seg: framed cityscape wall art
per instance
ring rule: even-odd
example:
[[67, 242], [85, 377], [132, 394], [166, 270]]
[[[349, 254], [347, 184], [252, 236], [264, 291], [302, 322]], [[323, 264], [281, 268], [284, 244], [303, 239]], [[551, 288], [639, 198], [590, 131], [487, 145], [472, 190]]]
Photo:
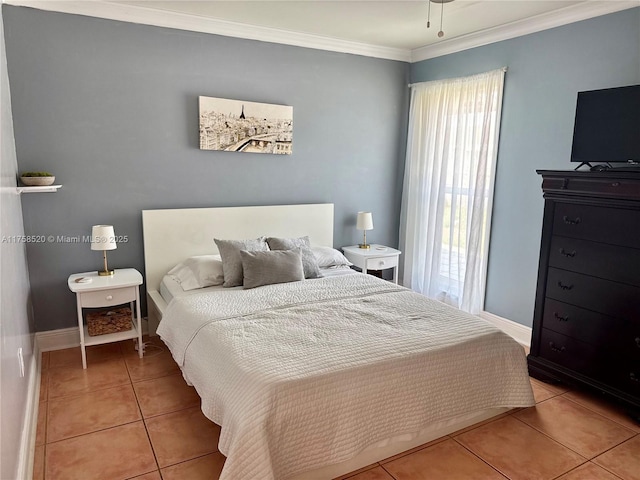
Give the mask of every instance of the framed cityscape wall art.
[[293, 107], [280, 105], [251, 102], [200, 96], [199, 101], [199, 119], [200, 149], [252, 153], [292, 154], [293, 111]]

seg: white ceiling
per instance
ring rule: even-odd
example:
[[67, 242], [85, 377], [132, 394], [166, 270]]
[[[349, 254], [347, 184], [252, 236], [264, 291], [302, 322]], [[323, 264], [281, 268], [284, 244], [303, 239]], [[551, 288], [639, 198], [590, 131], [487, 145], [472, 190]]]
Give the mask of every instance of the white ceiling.
[[586, 0], [456, 0], [450, 3], [442, 4], [431, 3], [431, 28], [426, 28], [429, 2], [425, 0], [417, 1], [267, 1], [198, 1], [184, 0], [162, 1], [139, 1], [119, 0], [118, 3], [183, 13], [258, 26], [274, 28], [291, 32], [304, 33], [380, 46], [412, 50], [439, 41], [437, 34], [440, 23], [440, 12], [444, 4], [443, 17], [445, 38], [453, 38], [582, 3]]
[[[95, 16], [220, 34], [402, 60], [415, 61], [513, 37], [640, 5], [640, 0], [455, 0], [443, 5], [422, 0], [373, 0], [365, 1], [283, 0], [279, 1], [263, 0], [194, 1], [190, 0], [131, 0], [63, 1], [2, 0], [7, 3]], [[438, 38], [441, 11], [443, 15], [444, 38]], [[429, 6], [431, 10], [431, 28], [426, 28]]]

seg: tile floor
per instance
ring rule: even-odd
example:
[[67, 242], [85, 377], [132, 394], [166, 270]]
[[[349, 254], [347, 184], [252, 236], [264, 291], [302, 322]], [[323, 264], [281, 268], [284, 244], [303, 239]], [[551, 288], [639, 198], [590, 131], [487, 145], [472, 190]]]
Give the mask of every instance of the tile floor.
[[[82, 370], [79, 348], [43, 353], [41, 391], [33, 479], [62, 480], [83, 479], [192, 480], [217, 478], [226, 458], [216, 450], [220, 427], [205, 419], [199, 408], [199, 399], [193, 388], [187, 386], [162, 341], [157, 340], [148, 347], [144, 359], [139, 359], [131, 341], [88, 348], [88, 370]], [[532, 379], [537, 406], [510, 412], [434, 441], [342, 477], [354, 480], [464, 480], [502, 479], [521, 480], [640, 480], [640, 427], [616, 408], [598, 398]]]

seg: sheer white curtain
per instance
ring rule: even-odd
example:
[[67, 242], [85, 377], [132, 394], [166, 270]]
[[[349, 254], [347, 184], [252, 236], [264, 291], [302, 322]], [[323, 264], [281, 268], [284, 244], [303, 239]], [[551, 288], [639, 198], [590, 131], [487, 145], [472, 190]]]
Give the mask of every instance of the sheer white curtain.
[[404, 249], [404, 263], [403, 284], [414, 290], [472, 313], [479, 313], [483, 308], [494, 180], [505, 68], [468, 77], [420, 83], [411, 86], [410, 116], [402, 204], [400, 239]]

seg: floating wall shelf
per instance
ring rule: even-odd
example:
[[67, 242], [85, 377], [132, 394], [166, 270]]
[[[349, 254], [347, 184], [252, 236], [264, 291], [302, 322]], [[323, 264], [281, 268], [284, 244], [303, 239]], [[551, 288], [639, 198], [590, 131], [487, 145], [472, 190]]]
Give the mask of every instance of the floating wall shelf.
[[51, 185], [47, 186], [27, 186], [17, 187], [17, 194], [28, 193], [37, 193], [52, 192], [56, 192], [63, 185]]

